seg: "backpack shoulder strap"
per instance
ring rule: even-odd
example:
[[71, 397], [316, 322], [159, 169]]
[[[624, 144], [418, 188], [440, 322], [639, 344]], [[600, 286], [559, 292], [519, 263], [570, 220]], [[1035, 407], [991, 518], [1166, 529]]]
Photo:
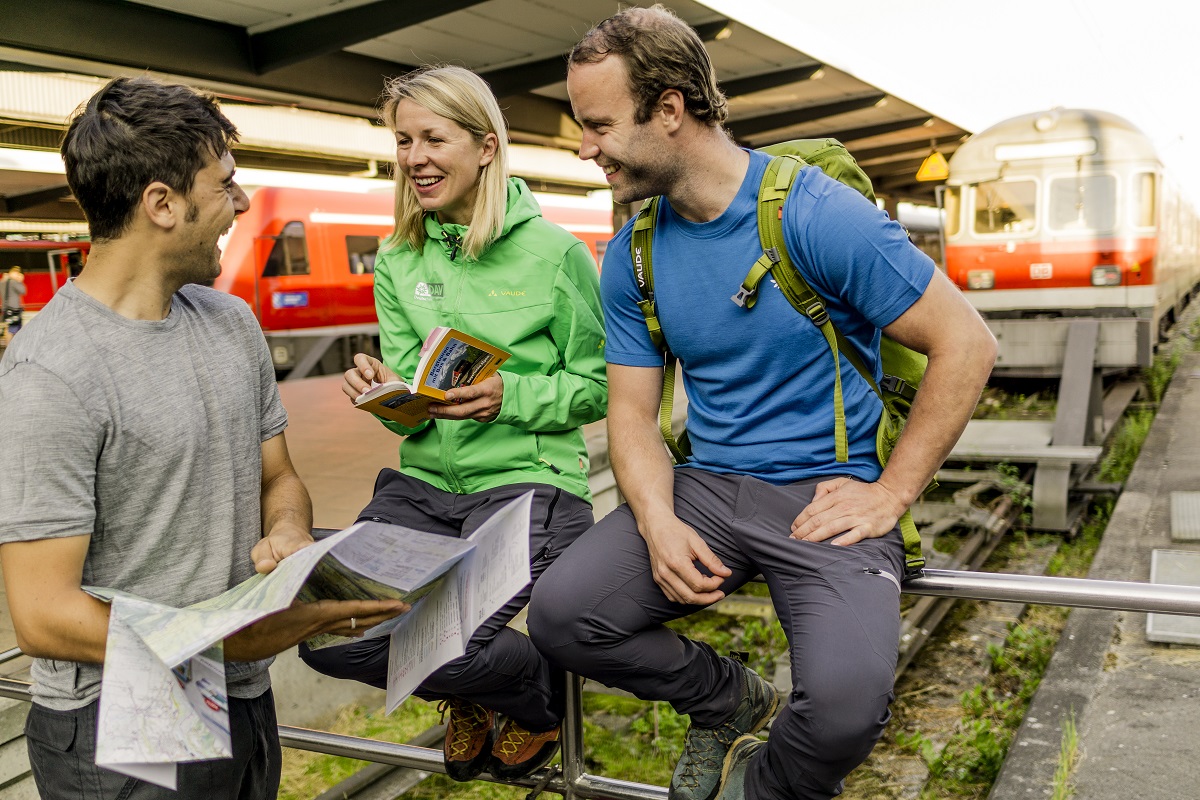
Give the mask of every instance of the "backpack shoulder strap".
[[[823, 300], [810, 286], [788, 256], [783, 233], [783, 204], [803, 161], [794, 155], [775, 156], [767, 170], [760, 188], [758, 208], [758, 230], [765, 259], [771, 264], [756, 276], [762, 258], [755, 264], [743, 285], [742, 291], [750, 290], [752, 296], [763, 276], [770, 271], [789, 303], [820, 329], [831, 350], [835, 369], [835, 457], [840, 462], [848, 460], [848, 446], [841, 381], [839, 353], [843, 353], [885, 405], [884, 414], [888, 413], [884, 394], [854, 345], [846, 340], [830, 319]], [[907, 573], [912, 574], [924, 566], [920, 537], [909, 509], [898, 520], [905, 546]]]
[[658, 319], [653, 287], [652, 252], [654, 229], [657, 218], [660, 198], [655, 196], [644, 203], [635, 220], [631, 235], [631, 252], [635, 281], [642, 298], [637, 304], [645, 319], [649, 336], [654, 344], [664, 354], [664, 377], [661, 395], [659, 420], [661, 433], [675, 463], [681, 464], [686, 462], [690, 452], [686, 431], [676, 440], [672, 427], [672, 411], [677, 359], [670, 350]]

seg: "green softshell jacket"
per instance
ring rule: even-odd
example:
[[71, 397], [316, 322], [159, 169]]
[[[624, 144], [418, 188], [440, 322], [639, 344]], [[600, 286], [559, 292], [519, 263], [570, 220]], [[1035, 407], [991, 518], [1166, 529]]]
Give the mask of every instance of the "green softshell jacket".
[[504, 386], [502, 409], [494, 422], [433, 420], [411, 429], [384, 419], [386, 427], [407, 437], [400, 448], [401, 472], [448, 492], [469, 493], [526, 481], [554, 485], [590, 501], [589, 462], [581, 426], [603, 418], [608, 410], [603, 321], [599, 298], [598, 271], [586, 245], [565, 230], [543, 219], [538, 205], [523, 180], [510, 177], [503, 234], [475, 261], [467, 261], [453, 239], [466, 232], [463, 226], [440, 224], [432, 214], [426, 216], [426, 242], [418, 254], [407, 243], [381, 251], [376, 264], [375, 289], [383, 362], [405, 379], [413, 377], [423, 340], [436, 325], [452, 326], [512, 353], [500, 373]]

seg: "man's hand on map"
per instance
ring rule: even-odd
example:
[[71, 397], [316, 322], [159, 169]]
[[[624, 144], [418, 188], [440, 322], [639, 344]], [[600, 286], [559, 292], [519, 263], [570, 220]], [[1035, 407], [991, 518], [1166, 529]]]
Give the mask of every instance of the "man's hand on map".
[[251, 551], [251, 559], [257, 573], [264, 574], [272, 572], [282, 560], [314, 542], [310, 531], [293, 524], [281, 523], [275, 526], [268, 535], [259, 541]]
[[224, 656], [227, 661], [255, 661], [273, 656], [319, 634], [330, 634], [349, 637], [361, 637], [368, 629], [410, 610], [409, 604], [393, 600], [350, 600], [344, 601], [323, 600], [310, 603], [293, 602], [290, 608], [270, 615], [224, 639]]

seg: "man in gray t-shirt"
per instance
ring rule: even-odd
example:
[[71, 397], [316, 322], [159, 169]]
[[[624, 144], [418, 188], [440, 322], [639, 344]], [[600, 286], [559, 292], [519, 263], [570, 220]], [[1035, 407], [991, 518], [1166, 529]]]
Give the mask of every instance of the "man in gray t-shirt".
[[265, 341], [245, 302], [208, 288], [220, 270], [218, 240], [249, 202], [233, 178], [235, 130], [208, 96], [142, 78], [113, 80], [77, 112], [62, 143], [68, 181], [89, 222], [94, 246], [84, 273], [62, 289], [13, 342], [0, 362], [0, 413], [7, 431], [0, 453], [7, 470], [0, 488], [0, 556], [12, 619], [22, 651], [35, 657], [33, 701], [26, 728], [31, 765], [42, 798], [274, 798], [278, 787], [280, 753], [267, 667], [272, 656], [320, 632], [354, 635], [405, 610], [398, 602], [357, 601], [298, 604], [225, 639], [233, 758], [180, 766], [176, 793], [95, 766], [96, 711], [107, 634], [108, 606], [81, 590], [87, 584], [117, 589], [179, 607], [216, 595], [311, 543], [311, 504], [290, 462], [283, 434], [286, 423]]

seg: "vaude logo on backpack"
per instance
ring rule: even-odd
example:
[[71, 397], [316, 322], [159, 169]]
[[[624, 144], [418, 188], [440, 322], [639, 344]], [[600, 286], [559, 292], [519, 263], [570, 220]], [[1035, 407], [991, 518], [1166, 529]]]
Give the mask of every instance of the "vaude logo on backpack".
[[[758, 229], [762, 252], [730, 300], [747, 310], [753, 308], [762, 279], [769, 274], [793, 307], [808, 318], [821, 331], [830, 348], [834, 370], [835, 456], [838, 462], [848, 461], [848, 446], [844, 412], [839, 354], [843, 354], [883, 403], [876, 440], [879, 463], [885, 466], [902, 432], [927, 364], [926, 357], [881, 334], [880, 359], [883, 377], [878, 383], [853, 344], [846, 340], [830, 319], [823, 299], [813, 291], [788, 256], [783, 235], [782, 207], [796, 176], [804, 165], [816, 166], [831, 177], [855, 189], [874, 204], [875, 196], [869, 179], [840, 141], [828, 139], [786, 141], [760, 150], [773, 156], [760, 185], [757, 209]], [[690, 452], [684, 432], [677, 441], [671, 431], [671, 410], [676, 360], [665, 341], [654, 302], [652, 259], [653, 234], [660, 198], [652, 198], [643, 205], [633, 226], [631, 248], [641, 300], [637, 303], [645, 318], [652, 341], [665, 355], [663, 400], [660, 409], [660, 430], [676, 464], [685, 462]], [[924, 564], [919, 537], [910, 512], [906, 511], [899, 522], [904, 538], [908, 572], [919, 571]]]

